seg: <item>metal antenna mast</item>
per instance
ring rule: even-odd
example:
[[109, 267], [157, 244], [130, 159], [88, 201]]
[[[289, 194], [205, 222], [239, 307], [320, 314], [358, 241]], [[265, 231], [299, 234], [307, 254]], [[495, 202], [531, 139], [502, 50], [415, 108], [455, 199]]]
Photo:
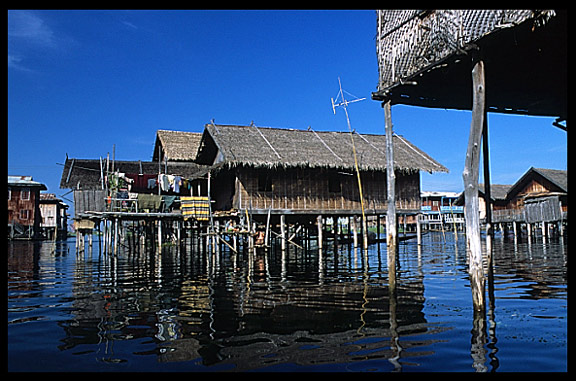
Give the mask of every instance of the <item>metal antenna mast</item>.
[[[345, 113], [350, 134], [357, 177], [359, 191], [360, 197], [362, 214], [363, 232], [363, 245], [366, 250], [368, 246], [367, 237], [367, 227], [364, 204], [364, 200], [361, 179], [358, 163], [356, 150], [349, 115], [347, 109], [348, 104], [364, 100], [365, 98], [358, 98], [342, 89], [340, 77], [338, 77], [339, 87], [339, 92], [335, 100], [331, 97], [332, 108], [335, 115], [336, 113], [336, 107], [343, 107]], [[346, 100], [344, 95], [345, 91], [349, 95], [357, 98], [350, 101]], [[339, 102], [339, 97], [341, 99]]]

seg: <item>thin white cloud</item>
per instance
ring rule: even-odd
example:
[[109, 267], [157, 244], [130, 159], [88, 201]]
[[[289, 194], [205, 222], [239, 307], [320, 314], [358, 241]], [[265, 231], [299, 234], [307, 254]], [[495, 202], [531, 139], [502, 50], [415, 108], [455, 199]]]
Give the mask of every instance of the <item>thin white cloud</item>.
[[139, 28], [136, 25], [128, 21], [122, 20], [124, 21], [121, 21], [122, 24], [132, 29], [136, 30]]
[[39, 53], [44, 54], [48, 51], [59, 50], [69, 45], [74, 41], [55, 32], [41, 13], [30, 10], [10, 10], [8, 13], [8, 68], [31, 72], [36, 71], [30, 66]]
[[12, 10], [8, 12], [8, 37], [10, 42], [18, 44], [29, 44], [38, 47], [56, 47], [56, 41], [54, 32], [41, 17], [31, 11], [25, 10]]
[[8, 67], [14, 69], [15, 69], [23, 71], [32, 71], [32, 70], [26, 67], [21, 64], [22, 60], [23, 59], [19, 56], [12, 54], [8, 54]]

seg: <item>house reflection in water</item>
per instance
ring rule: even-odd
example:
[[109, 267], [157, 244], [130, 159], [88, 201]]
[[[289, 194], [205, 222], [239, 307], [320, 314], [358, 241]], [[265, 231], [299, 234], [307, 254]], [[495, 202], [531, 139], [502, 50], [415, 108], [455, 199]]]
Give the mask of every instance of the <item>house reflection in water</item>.
[[[226, 251], [215, 255], [182, 251], [174, 247], [164, 248], [162, 255], [134, 257], [102, 264], [108, 270], [104, 277], [115, 281], [116, 287], [101, 281], [88, 282], [83, 276], [98, 271], [88, 268], [99, 264], [79, 261], [78, 281], [75, 285], [75, 318], [61, 324], [67, 333], [60, 350], [87, 344], [96, 345], [114, 341], [117, 349], [121, 341], [150, 337], [158, 347], [140, 354], [157, 354], [159, 362], [201, 361], [203, 365], [230, 364], [236, 370], [248, 370], [276, 364], [292, 363], [300, 365], [337, 364], [362, 359], [392, 359], [401, 348], [394, 346], [400, 333], [403, 337], [430, 332], [423, 312], [424, 302], [422, 276], [411, 276], [397, 285], [395, 295], [390, 295], [385, 253], [359, 251], [347, 245], [338, 248], [336, 256], [333, 251], [272, 250], [267, 252], [242, 252], [236, 255]], [[421, 346], [427, 343], [420, 338], [416, 341], [403, 340], [403, 346]]]

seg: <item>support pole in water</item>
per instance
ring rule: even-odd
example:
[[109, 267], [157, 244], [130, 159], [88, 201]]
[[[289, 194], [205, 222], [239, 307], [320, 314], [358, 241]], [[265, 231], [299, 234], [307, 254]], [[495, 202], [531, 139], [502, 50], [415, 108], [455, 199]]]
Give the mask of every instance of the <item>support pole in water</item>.
[[387, 174], [387, 209], [386, 220], [387, 244], [388, 252], [396, 252], [397, 248], [397, 234], [395, 185], [394, 160], [393, 138], [393, 134], [391, 116], [391, 103], [388, 99], [383, 105], [385, 116], [385, 127]]
[[479, 164], [480, 149], [485, 113], [485, 88], [484, 65], [483, 60], [476, 60], [472, 71], [473, 89], [472, 119], [463, 175], [465, 197], [466, 227], [469, 271], [474, 307], [476, 311], [485, 311], [484, 279], [480, 233], [478, 186]]

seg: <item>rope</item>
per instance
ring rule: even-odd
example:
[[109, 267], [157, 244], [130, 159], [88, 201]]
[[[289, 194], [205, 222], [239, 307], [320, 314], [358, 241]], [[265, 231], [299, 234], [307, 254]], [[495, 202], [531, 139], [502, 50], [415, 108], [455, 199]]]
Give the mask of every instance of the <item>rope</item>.
[[268, 145], [274, 152], [279, 159], [281, 159], [281, 158], [280, 154], [276, 151], [272, 145], [262, 133], [255, 125], [251, 124], [251, 126], [255, 128], [263, 139], [265, 140]]

